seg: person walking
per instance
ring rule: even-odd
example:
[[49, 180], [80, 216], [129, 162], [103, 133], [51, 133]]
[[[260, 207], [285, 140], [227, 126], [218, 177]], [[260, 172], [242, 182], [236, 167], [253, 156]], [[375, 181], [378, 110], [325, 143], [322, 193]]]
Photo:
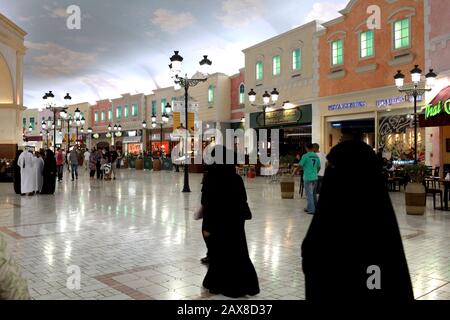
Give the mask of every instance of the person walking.
[[110, 160], [111, 168], [113, 179], [114, 180], [116, 180], [116, 171], [117, 173], [116, 163], [118, 159], [119, 156], [115, 148], [116, 147], [112, 147], [112, 150], [109, 155], [110, 155]]
[[320, 168], [318, 174], [318, 178], [316, 190], [316, 194], [320, 194], [321, 185], [322, 185], [323, 178], [327, 164], [327, 160], [326, 155], [322, 152], [320, 150], [320, 145], [316, 143], [314, 143], [313, 146], [314, 151], [319, 158], [320, 160]]
[[61, 182], [63, 179], [64, 165], [65, 157], [63, 152], [60, 147], [57, 149], [56, 160], [57, 170], [58, 182]]
[[310, 142], [306, 146], [307, 153], [303, 155], [299, 163], [299, 164], [303, 169], [303, 178], [305, 191], [307, 199], [307, 208], [305, 208], [305, 212], [309, 214], [314, 214], [315, 212], [317, 201], [317, 197], [316, 190], [318, 178], [318, 172], [320, 168], [320, 160], [314, 151], [313, 146]]
[[88, 170], [89, 166], [90, 153], [88, 148], [87, 150], [86, 148], [86, 150], [83, 155], [84, 157], [83, 165], [85, 170]]
[[[203, 213], [203, 236], [208, 238], [209, 260], [209, 268], [202, 285], [213, 294], [222, 294], [229, 297], [236, 298], [248, 295], [257, 295], [260, 291], [258, 277], [249, 255], [245, 232], [245, 221], [251, 219], [251, 213], [248, 205], [245, 187], [241, 176], [237, 175], [234, 164], [218, 164], [224, 162], [216, 162], [210, 166], [203, 182], [201, 201]], [[213, 158], [220, 147], [225, 160], [229, 151], [223, 146], [218, 145], [213, 152]], [[228, 195], [224, 199], [224, 194]]]
[[41, 194], [54, 194], [55, 190], [56, 179], [57, 169], [56, 160], [53, 151], [47, 148], [44, 162], [43, 175], [43, 185], [42, 189]]
[[102, 150], [98, 149], [96, 152], [96, 175], [97, 179], [100, 179], [101, 175], [101, 160], [103, 157], [103, 155]]
[[35, 191], [36, 193], [40, 193], [42, 189], [43, 183], [43, 179], [44, 161], [40, 153], [41, 152], [35, 152], [35, 155], [33, 159], [34, 163], [35, 175], [36, 175], [35, 180]]
[[21, 195], [34, 195], [35, 191], [36, 177], [36, 172], [35, 172], [33, 155], [30, 150], [26, 150], [22, 152], [18, 159], [18, 164], [20, 168], [21, 172]]
[[301, 248], [303, 272], [305, 276], [305, 293], [307, 301], [330, 302], [355, 300], [378, 301], [413, 301], [414, 297], [407, 263], [398, 224], [388, 191], [385, 185], [380, 164], [374, 152], [370, 146], [361, 141], [345, 141], [334, 147], [327, 157], [329, 164], [326, 168], [321, 193], [314, 216]]
[[94, 179], [96, 170], [97, 163], [97, 159], [95, 147], [90, 154], [89, 161], [90, 178], [91, 180]]
[[74, 179], [78, 180], [78, 153], [76, 148], [74, 147], [70, 153], [69, 156], [69, 161], [71, 168], [71, 173], [72, 179], [70, 180], [74, 181]]

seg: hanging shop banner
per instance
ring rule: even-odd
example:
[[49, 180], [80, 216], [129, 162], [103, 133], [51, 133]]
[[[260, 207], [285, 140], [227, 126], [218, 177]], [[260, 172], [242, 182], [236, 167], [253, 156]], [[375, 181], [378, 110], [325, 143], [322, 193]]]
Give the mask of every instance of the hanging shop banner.
[[344, 110], [349, 109], [362, 108], [367, 106], [367, 102], [365, 101], [354, 101], [356, 102], [352, 102], [346, 103], [336, 104], [328, 106], [328, 110], [331, 111]]
[[431, 127], [450, 126], [450, 86], [445, 88], [424, 108], [423, 113], [419, 115], [419, 122], [421, 127]]
[[189, 113], [188, 114], [188, 127], [189, 131], [193, 132], [195, 129], [195, 114], [191, 112]]
[[175, 130], [181, 127], [181, 113], [179, 112], [173, 112], [173, 130]]

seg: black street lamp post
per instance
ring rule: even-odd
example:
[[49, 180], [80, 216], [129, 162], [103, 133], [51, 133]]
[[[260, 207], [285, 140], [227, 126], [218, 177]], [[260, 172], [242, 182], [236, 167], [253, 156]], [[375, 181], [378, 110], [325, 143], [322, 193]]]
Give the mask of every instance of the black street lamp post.
[[431, 91], [435, 81], [437, 74], [431, 69], [425, 77], [426, 81], [425, 83], [421, 82], [422, 75], [422, 71], [419, 67], [419, 65], [415, 65], [414, 69], [410, 71], [412, 82], [409, 86], [404, 84], [405, 76], [399, 69], [394, 77], [396, 85], [400, 93], [405, 93], [407, 97], [412, 96], [414, 101], [414, 163], [417, 164], [418, 162], [417, 148], [418, 136], [418, 122], [417, 101], [419, 96], [423, 96], [427, 92]]
[[[67, 110], [67, 106], [61, 107], [57, 107], [53, 100], [55, 97], [51, 90], [47, 93], [43, 96], [43, 100], [47, 100], [48, 101], [46, 107], [46, 109], [51, 110], [53, 113], [53, 120], [49, 117], [48, 123], [47, 125], [50, 129], [50, 125], [52, 127], [53, 131], [53, 142], [54, 146], [53, 146], [55, 153], [56, 151], [56, 125], [57, 117], [56, 119], [57, 112], [63, 118], [65, 118], [66, 110]], [[64, 98], [64, 100], [69, 101], [72, 99], [69, 93], [68, 92]]]
[[207, 81], [209, 68], [212, 64], [211, 60], [209, 60], [207, 55], [204, 55], [202, 60], [200, 62], [201, 71], [205, 78], [188, 78], [186, 73], [184, 77], [180, 77], [183, 57], [179, 55], [179, 51], [175, 51], [173, 56], [170, 59], [171, 63], [169, 66], [173, 74], [173, 78], [176, 86], [184, 88], [185, 96], [185, 120], [186, 128], [185, 145], [184, 149], [185, 155], [184, 183], [183, 192], [186, 193], [191, 192], [189, 184], [189, 169], [190, 157], [187, 151], [188, 147], [189, 132], [188, 117], [188, 92], [190, 87], [194, 87], [200, 83]]
[[266, 127], [266, 110], [270, 107], [275, 106], [277, 101], [279, 97], [279, 93], [275, 87], [274, 90], [269, 94], [267, 90], [262, 96], [263, 98], [263, 103], [261, 104], [255, 103], [256, 99], [256, 93], [252, 88], [251, 90], [248, 94], [251, 105], [260, 108], [262, 108], [263, 112], [263, 126]]

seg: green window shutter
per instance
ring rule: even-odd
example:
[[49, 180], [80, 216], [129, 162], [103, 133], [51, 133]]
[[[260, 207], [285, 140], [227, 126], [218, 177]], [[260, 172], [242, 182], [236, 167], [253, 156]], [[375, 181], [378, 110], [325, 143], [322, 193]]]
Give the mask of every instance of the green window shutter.
[[263, 63], [260, 61], [259, 60], [256, 64], [256, 80], [263, 80]]
[[394, 48], [397, 49], [406, 48], [410, 46], [410, 27], [409, 18], [407, 18], [402, 20], [394, 22]]
[[332, 42], [332, 65], [339, 65], [343, 64], [343, 40], [339, 40]]
[[296, 48], [298, 49], [294, 49], [292, 53], [292, 66], [293, 70], [297, 70], [301, 69], [301, 52], [300, 48]]
[[122, 110], [121, 106], [117, 106], [119, 107], [116, 107], [116, 117], [117, 119], [121, 119], [122, 115]]
[[27, 119], [25, 118], [23, 118], [23, 126], [24, 130], [26, 127]]
[[164, 114], [165, 112], [165, 108], [167, 103], [167, 99], [165, 98], [164, 97], [161, 101], [161, 113]]
[[35, 121], [34, 117], [31, 117], [30, 120], [30, 126], [31, 124], [33, 131], [35, 128]]
[[137, 104], [133, 104], [132, 107], [132, 116], [134, 117], [138, 116], [138, 106]]
[[213, 85], [210, 85], [208, 88], [208, 103], [213, 103], [214, 101], [214, 89]]
[[102, 122], [105, 121], [105, 113], [103, 110], [101, 113], [101, 120]]
[[281, 71], [281, 57], [279, 55], [275, 55], [277, 56], [274, 56], [272, 60], [273, 60], [273, 75], [278, 76], [276, 75], [280, 75]]
[[113, 115], [112, 110], [109, 110], [108, 113], [108, 120], [110, 120], [111, 121], [113, 117]]
[[94, 117], [94, 121], [97, 122], [98, 122], [98, 112], [95, 112]]
[[129, 117], [129, 107], [130, 106], [126, 105], [124, 107], [124, 117], [127, 118]]
[[373, 30], [370, 30], [366, 32], [362, 32], [360, 35], [360, 58], [364, 58], [373, 56], [374, 54], [374, 36]]
[[245, 104], [245, 88], [244, 84], [241, 84], [239, 90], [239, 104]]
[[154, 100], [152, 102], [152, 115], [156, 115], [157, 111], [157, 102], [158, 101]]

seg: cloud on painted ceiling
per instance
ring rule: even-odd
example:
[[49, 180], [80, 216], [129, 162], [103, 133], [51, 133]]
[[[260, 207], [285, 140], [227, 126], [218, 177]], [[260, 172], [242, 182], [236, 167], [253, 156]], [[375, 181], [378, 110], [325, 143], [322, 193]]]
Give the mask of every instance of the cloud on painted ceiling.
[[341, 0], [337, 1], [327, 1], [315, 2], [310, 12], [306, 16], [303, 23], [307, 23], [315, 20], [324, 21], [329, 21], [334, 19], [340, 16], [340, 13], [337, 11], [344, 9], [348, 1]]
[[195, 23], [195, 19], [193, 15], [189, 12], [177, 12], [164, 9], [157, 9], [153, 14], [151, 20], [152, 24], [156, 25], [163, 31], [170, 33], [174, 33], [182, 29], [189, 27]]
[[31, 51], [35, 51], [32, 58], [33, 64], [31, 67], [34, 73], [45, 77], [66, 76], [76, 74], [85, 69], [95, 64], [97, 59], [97, 53], [87, 53], [74, 51], [51, 42], [39, 43], [26, 41], [25, 46]]
[[224, 0], [222, 3], [222, 14], [218, 18], [222, 23], [225, 27], [232, 28], [237, 28], [249, 25], [249, 23], [262, 16], [263, 10], [263, 5], [262, 1], [258, 0]]

